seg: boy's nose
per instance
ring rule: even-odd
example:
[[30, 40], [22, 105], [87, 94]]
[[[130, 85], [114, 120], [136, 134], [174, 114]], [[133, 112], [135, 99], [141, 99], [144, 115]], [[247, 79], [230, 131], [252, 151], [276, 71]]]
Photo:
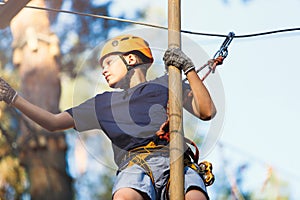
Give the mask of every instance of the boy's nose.
[[102, 75], [105, 76], [105, 75], [108, 71], [108, 67], [104, 67], [102, 71]]

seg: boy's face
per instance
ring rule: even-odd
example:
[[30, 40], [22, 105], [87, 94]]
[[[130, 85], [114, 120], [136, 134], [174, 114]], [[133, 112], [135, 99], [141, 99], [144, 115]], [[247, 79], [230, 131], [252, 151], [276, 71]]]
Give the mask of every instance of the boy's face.
[[120, 55], [110, 55], [103, 60], [102, 66], [103, 70], [102, 73], [105, 78], [107, 82], [110, 87], [114, 88], [119, 81], [125, 76], [127, 72], [126, 65], [125, 65], [120, 57]]
[[137, 57], [133, 54], [129, 54], [127, 55], [111, 55], [105, 58], [102, 63], [103, 72], [102, 73], [110, 87], [114, 88], [118, 82], [122, 80], [124, 78], [128, 71], [126, 66], [122, 59], [121, 60], [120, 56], [124, 56], [123, 57], [126, 63], [130, 66], [137, 64]]

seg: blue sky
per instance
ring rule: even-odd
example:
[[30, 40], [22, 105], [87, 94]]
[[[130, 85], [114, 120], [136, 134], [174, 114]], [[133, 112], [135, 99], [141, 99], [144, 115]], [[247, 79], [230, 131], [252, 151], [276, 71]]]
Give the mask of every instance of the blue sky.
[[[298, 56], [298, 48], [300, 44], [300, 31], [292, 33], [280, 34], [247, 39], [235, 39], [229, 47], [229, 55], [222, 66], [217, 69], [222, 80], [225, 94], [225, 117], [221, 140], [225, 144], [234, 148], [233, 159], [236, 154], [241, 154], [243, 159], [256, 163], [261, 166], [261, 173], [266, 175], [268, 166], [272, 166], [274, 170], [280, 177], [289, 182], [295, 188], [292, 192], [295, 199], [300, 197], [299, 189], [300, 183], [300, 161], [298, 153], [300, 149], [299, 144], [300, 95], [298, 87], [300, 83], [298, 76], [300, 72], [299, 65], [296, 60]], [[299, 21], [300, 17], [299, 9], [300, 5], [300, 0], [276, 1], [253, 0], [245, 4], [237, 0], [232, 0], [225, 4], [221, 1], [198, 1], [182, 2], [182, 29], [195, 31], [226, 34], [230, 31], [234, 31], [237, 35], [288, 28], [300, 27]], [[208, 38], [192, 37], [200, 43], [205, 50], [213, 54], [219, 43], [214, 38], [210, 43]], [[219, 152], [215, 150], [210, 156], [212, 157]], [[256, 184], [262, 181], [257, 180]]]

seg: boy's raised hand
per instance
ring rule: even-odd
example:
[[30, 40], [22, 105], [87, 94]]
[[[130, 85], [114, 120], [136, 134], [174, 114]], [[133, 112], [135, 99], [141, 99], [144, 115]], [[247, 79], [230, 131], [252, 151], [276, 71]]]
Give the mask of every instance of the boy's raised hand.
[[0, 101], [4, 101], [8, 104], [10, 105], [14, 101], [16, 96], [17, 96], [17, 92], [4, 80], [0, 77]]
[[185, 75], [190, 71], [195, 69], [194, 65], [191, 59], [186, 55], [178, 48], [171, 48], [167, 49], [164, 55], [163, 59], [166, 67], [170, 65], [174, 66], [181, 70], [185, 73]]

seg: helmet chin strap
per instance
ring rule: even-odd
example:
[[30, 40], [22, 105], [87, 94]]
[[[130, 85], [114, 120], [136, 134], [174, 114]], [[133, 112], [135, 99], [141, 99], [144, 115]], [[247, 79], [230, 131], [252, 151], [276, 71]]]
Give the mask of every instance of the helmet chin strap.
[[122, 55], [119, 55], [120, 59], [122, 60], [125, 65], [128, 72], [134, 68], [140, 65], [143, 65], [143, 63], [131, 65], [130, 66]]
[[134, 67], [130, 65], [129, 65], [125, 59], [122, 55], [119, 55], [120, 59], [122, 60], [126, 67], [127, 71], [129, 71]]
[[127, 71], [127, 72], [124, 78], [123, 77], [123, 81], [120, 82], [120, 88], [124, 89], [125, 91], [125, 95], [124, 93], [123, 99], [127, 97], [128, 93], [127, 89], [129, 88], [131, 76], [132, 76], [132, 73], [128, 73], [135, 67], [133, 65], [129, 65], [125, 59], [122, 55], [119, 55], [120, 59], [122, 60], [126, 67]]

